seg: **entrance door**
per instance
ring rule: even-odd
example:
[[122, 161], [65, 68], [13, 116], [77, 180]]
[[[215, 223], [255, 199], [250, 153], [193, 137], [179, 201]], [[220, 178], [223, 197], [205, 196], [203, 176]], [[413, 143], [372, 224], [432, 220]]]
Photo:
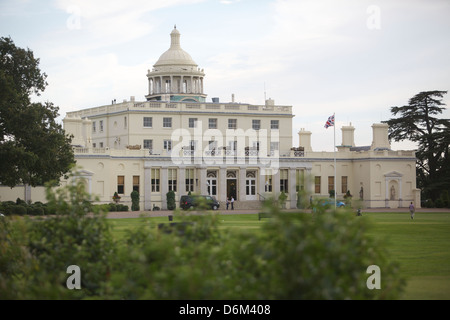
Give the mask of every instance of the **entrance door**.
[[232, 196], [235, 199], [233, 200], [237, 200], [237, 193], [238, 195], [237, 188], [237, 182], [236, 171], [232, 170], [227, 172], [227, 196], [230, 201]]
[[227, 181], [227, 196], [231, 201], [231, 197], [233, 197], [236, 202], [237, 199], [237, 189], [236, 187], [237, 183], [237, 179], [232, 179], [228, 178]]
[[255, 174], [253, 171], [249, 171], [246, 175], [246, 200], [257, 200], [256, 193], [256, 179]]
[[208, 172], [207, 177], [207, 189], [208, 195], [213, 196], [217, 196], [217, 181], [216, 172]]

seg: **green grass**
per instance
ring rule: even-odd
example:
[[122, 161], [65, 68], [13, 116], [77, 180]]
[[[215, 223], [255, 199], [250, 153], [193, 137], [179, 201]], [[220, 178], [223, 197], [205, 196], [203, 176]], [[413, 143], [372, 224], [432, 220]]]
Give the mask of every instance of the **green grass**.
[[[398, 262], [400, 266], [401, 273], [407, 277], [407, 284], [402, 299], [450, 299], [450, 213], [416, 213], [414, 221], [410, 219], [409, 212], [403, 213], [364, 213], [373, 223], [373, 227], [370, 232], [371, 236], [383, 240], [388, 249], [391, 259]], [[259, 232], [261, 226], [267, 219], [258, 220], [257, 214], [242, 214], [240, 215], [219, 215], [220, 228], [230, 228], [234, 230], [249, 232]], [[110, 219], [115, 239], [120, 240], [126, 238], [126, 230], [135, 228], [142, 223], [141, 219]], [[149, 219], [156, 224], [169, 222], [167, 217], [143, 218]], [[174, 216], [174, 222], [179, 221], [180, 217]], [[383, 269], [380, 274], [383, 276]]]

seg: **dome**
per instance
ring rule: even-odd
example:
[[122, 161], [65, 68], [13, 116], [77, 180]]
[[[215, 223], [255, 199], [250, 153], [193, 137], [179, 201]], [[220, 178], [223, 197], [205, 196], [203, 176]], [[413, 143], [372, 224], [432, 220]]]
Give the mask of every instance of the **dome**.
[[175, 27], [170, 35], [171, 37], [171, 45], [169, 49], [161, 55], [157, 62], [154, 65], [154, 67], [163, 66], [192, 66], [197, 67], [197, 65], [189, 54], [181, 48], [180, 43], [180, 32]]

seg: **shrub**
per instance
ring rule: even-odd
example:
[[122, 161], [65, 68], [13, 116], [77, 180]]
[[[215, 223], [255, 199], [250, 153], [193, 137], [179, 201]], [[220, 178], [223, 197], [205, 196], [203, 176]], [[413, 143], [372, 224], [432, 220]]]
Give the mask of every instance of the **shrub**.
[[21, 205], [15, 205], [13, 208], [13, 214], [20, 215], [26, 215], [27, 213], [27, 208], [23, 205], [19, 204]]
[[175, 194], [173, 190], [170, 190], [170, 191], [166, 193], [167, 205], [167, 209], [170, 210], [175, 210], [176, 207]]
[[[380, 241], [366, 235], [371, 226], [366, 217], [358, 217], [343, 210], [328, 214], [284, 213], [276, 205], [263, 208], [273, 217], [263, 227], [263, 232], [257, 234], [219, 228], [217, 215], [193, 215], [181, 216], [182, 222], [177, 224], [183, 227], [182, 232], [152, 233], [153, 226], [147, 221], [127, 235], [126, 245], [119, 248], [116, 263], [116, 272], [111, 278], [109, 295], [102, 297], [112, 299], [205, 299], [274, 300], [281, 299], [397, 299], [404, 287], [404, 279], [397, 265], [389, 261], [385, 247]], [[378, 265], [383, 271], [380, 290], [368, 290], [366, 282], [368, 278], [367, 267], [373, 264]]]
[[134, 190], [131, 194], [132, 204], [131, 210], [134, 211], [138, 211], [140, 210], [139, 201], [140, 199], [139, 194], [138, 192]]

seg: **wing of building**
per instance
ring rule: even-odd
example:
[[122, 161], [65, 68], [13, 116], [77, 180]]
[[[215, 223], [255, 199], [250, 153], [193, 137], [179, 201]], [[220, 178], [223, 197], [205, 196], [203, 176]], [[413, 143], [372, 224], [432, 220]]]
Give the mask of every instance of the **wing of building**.
[[134, 189], [140, 193], [141, 209], [150, 210], [154, 207], [167, 208], [166, 192], [174, 190], [178, 206], [180, 197], [190, 192], [214, 196], [222, 203], [233, 196], [236, 208], [260, 208], [263, 199], [277, 197], [283, 191], [287, 196], [287, 208], [296, 208], [299, 189], [314, 198], [328, 197], [331, 190], [336, 190], [338, 200], [350, 193], [354, 199], [361, 199], [365, 207], [407, 207], [411, 201], [420, 208], [420, 190], [416, 188], [415, 151], [392, 151], [388, 139], [388, 128], [386, 124], [373, 124], [373, 140], [371, 146], [354, 146], [354, 126], [342, 126], [342, 143], [337, 148], [337, 152], [315, 152], [311, 145], [311, 132], [299, 129], [299, 146], [292, 146], [292, 106], [277, 105], [270, 99], [262, 105], [228, 102], [221, 102], [215, 97], [208, 103], [203, 88], [205, 73], [181, 47], [179, 32], [175, 27], [170, 35], [172, 43], [148, 72], [148, 93], [143, 101], [131, 100], [67, 113], [63, 126], [68, 134], [72, 134], [76, 160], [89, 192], [98, 196], [102, 203], [112, 202], [112, 196], [116, 191], [124, 204], [131, 204], [130, 194]]

